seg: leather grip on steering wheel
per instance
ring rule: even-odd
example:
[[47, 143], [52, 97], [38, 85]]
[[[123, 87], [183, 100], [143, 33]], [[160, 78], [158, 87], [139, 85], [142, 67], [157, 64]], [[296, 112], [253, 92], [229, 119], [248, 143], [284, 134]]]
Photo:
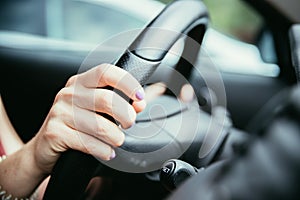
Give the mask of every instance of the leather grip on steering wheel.
[[[186, 0], [182, 1], [176, 1], [168, 5], [139, 35], [115, 64], [130, 72], [141, 84], [144, 84], [153, 73], [165, 56], [169, 50], [180, 37], [185, 34], [196, 40], [201, 44], [208, 20], [207, 12], [205, 6], [201, 1], [191, 0]], [[60, 199], [80, 199], [89, 181], [94, 175], [93, 173], [96, 169], [99, 162], [91, 156], [72, 150], [70, 150], [61, 156], [54, 169], [44, 197], [45, 200]], [[199, 49], [193, 49], [187, 53], [188, 44], [186, 44], [183, 54], [188, 54], [196, 57]], [[181, 63], [186, 64], [182, 58], [179, 62], [179, 68]], [[198, 32], [199, 26], [203, 32]]]

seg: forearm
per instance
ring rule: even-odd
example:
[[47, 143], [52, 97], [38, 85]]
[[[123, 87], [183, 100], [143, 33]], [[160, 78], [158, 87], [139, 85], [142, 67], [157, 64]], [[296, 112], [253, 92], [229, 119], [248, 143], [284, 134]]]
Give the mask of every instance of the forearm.
[[21, 198], [24, 197], [29, 197], [34, 191], [38, 185], [42, 182], [44, 178], [46, 178], [47, 174], [44, 174], [42, 170], [37, 167], [34, 155], [35, 146], [31, 140], [30, 142], [23, 146], [23, 148], [8, 156], [5, 160], [0, 163], [0, 184], [5, 191], [9, 194], [11, 194], [15, 197]]
[[30, 196], [35, 189], [44, 178], [46, 176], [35, 166], [34, 155], [34, 145], [30, 141], [26, 146], [22, 141], [18, 135], [10, 122], [3, 105], [2, 101], [0, 96], [0, 139], [1, 143], [4, 148], [7, 159], [0, 163], [0, 187], [8, 193], [6, 194], [11, 194], [15, 197], [25, 197]]
[[0, 140], [5, 150], [6, 154], [11, 154], [19, 149], [23, 146], [23, 142], [15, 131], [6, 113], [0, 95]]
[[[98, 114], [98, 112], [108, 114], [117, 120], [123, 128], [128, 128], [132, 126], [135, 121], [137, 112], [143, 110], [146, 105], [144, 98], [145, 94], [143, 88], [134, 77], [122, 69], [108, 64], [104, 64], [96, 67], [81, 74], [71, 77], [68, 81], [65, 87], [60, 90], [56, 96], [47, 117], [39, 131], [33, 139], [22, 147], [20, 150], [8, 156], [6, 160], [0, 163], [0, 185], [9, 193], [16, 197], [24, 197], [29, 196], [48, 174], [51, 172], [61, 153], [69, 149], [77, 150], [94, 156], [99, 159], [106, 160], [111, 160], [116, 156], [114, 148], [123, 144], [125, 135], [119, 127], [113, 122]], [[9, 143], [7, 135], [17, 136], [13, 128], [6, 125], [9, 121], [5, 113], [3, 106], [1, 104], [0, 122], [0, 138], [3, 143]], [[114, 91], [106, 89], [107, 85], [121, 91], [134, 101], [132, 105]], [[21, 146], [16, 136], [16, 140], [12, 139], [15, 144], [16, 149]], [[1, 128], [2, 125], [7, 127], [5, 130]]]

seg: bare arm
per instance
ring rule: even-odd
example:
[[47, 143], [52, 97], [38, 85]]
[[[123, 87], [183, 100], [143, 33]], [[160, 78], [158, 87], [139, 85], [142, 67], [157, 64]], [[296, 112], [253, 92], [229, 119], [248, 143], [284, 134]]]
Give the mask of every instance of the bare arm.
[[26, 173], [26, 171], [34, 171], [31, 169], [35, 169], [35, 166], [32, 166], [33, 162], [26, 156], [29, 156], [28, 151], [29, 153], [28, 147], [24, 147], [24, 144], [16, 132], [11, 123], [8, 117], [3, 104], [1, 97], [0, 98], [0, 140], [5, 152], [8, 157], [6, 161], [0, 164], [0, 184], [5, 191], [7, 186], [4, 180], [9, 180], [10, 183], [15, 183], [15, 181], [24, 180], [24, 184], [29, 181], [33, 183], [31, 188], [26, 194], [30, 195], [41, 180], [37, 178], [38, 182], [31, 179], [34, 177], [32, 173]]
[[[121, 145], [124, 140], [124, 135], [116, 124], [98, 115], [95, 111], [108, 114], [115, 118], [124, 128], [128, 128], [134, 123], [136, 116], [136, 112], [142, 111], [146, 105], [144, 98], [144, 92], [139, 83], [129, 74], [123, 70], [114, 66], [108, 65], [101, 65], [90, 70], [82, 74], [71, 77], [65, 86], [57, 95], [47, 117], [37, 135], [25, 145], [21, 141], [11, 125], [1, 102], [1, 117], [0, 121], [1, 125], [0, 139], [5, 143], [5, 147], [10, 155], [4, 161], [0, 163], [0, 185], [9, 193], [14, 195], [14, 197], [26, 197], [30, 196], [37, 186], [48, 176], [61, 153], [71, 148], [87, 153], [104, 160], [108, 160], [114, 158], [114, 148]], [[160, 95], [166, 90], [157, 84], [152, 87], [147, 88], [148, 97], [154, 97]], [[104, 89], [107, 86], [111, 86], [120, 90], [133, 100], [133, 104], [131, 105], [113, 91]], [[184, 90], [189, 92], [181, 96], [183, 100], [189, 99], [193, 93], [189, 91], [189, 87]]]
[[[77, 75], [70, 78], [66, 85], [57, 95], [47, 117], [39, 131], [34, 138], [24, 145], [18, 137], [11, 125], [1, 102], [1, 140], [5, 145], [5, 149], [10, 154], [5, 161], [0, 162], [0, 184], [7, 192], [15, 197], [26, 197], [30, 196], [37, 186], [48, 176], [61, 153], [71, 148], [77, 150], [87, 153], [104, 160], [109, 160], [115, 157], [114, 148], [121, 145], [124, 140], [124, 135], [121, 130], [117, 125], [98, 114], [96, 112], [105, 113], [112, 116], [121, 124], [123, 128], [128, 128], [134, 123], [137, 111], [141, 111], [145, 107], [144, 96], [144, 91], [138, 82], [130, 74], [123, 70], [114, 66], [104, 64], [96, 67], [82, 74]], [[140, 103], [131, 105], [113, 91], [105, 89], [106, 86], [111, 86], [120, 90], [134, 101]], [[9, 146], [13, 144], [14, 148]]]
[[1, 97], [0, 95], [0, 140], [4, 148], [7, 155], [11, 154], [18, 150], [19, 149], [24, 145], [22, 141], [18, 135], [15, 131], [5, 111]]

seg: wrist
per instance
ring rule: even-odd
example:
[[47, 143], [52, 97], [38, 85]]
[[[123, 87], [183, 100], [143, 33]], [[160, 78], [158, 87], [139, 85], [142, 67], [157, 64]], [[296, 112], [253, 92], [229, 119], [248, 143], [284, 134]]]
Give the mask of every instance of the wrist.
[[16, 152], [10, 155], [4, 160], [1, 162], [0, 173], [0, 184], [3, 190], [5, 190], [6, 194], [10, 194], [15, 197], [23, 197], [30, 196], [45, 177], [43, 171], [37, 168], [36, 164], [33, 158], [33, 152], [32, 147], [30, 143], [27, 145], [23, 146], [23, 148]]
[[43, 134], [38, 134], [33, 138], [32, 138], [30, 142], [26, 144], [32, 153], [33, 157], [33, 163], [35, 163], [36, 168], [38, 168], [42, 174], [46, 175], [50, 174], [55, 164], [59, 157], [61, 152], [60, 151], [56, 151], [54, 147], [53, 146], [53, 140], [49, 142], [48, 138], [45, 138]]
[[49, 174], [46, 170], [41, 167], [40, 166], [37, 159], [35, 155], [37, 150], [35, 147], [35, 144], [33, 140], [32, 140], [27, 143], [24, 146], [21, 150], [21, 153], [20, 162], [23, 167], [23, 171], [24, 175], [28, 177], [28, 179], [31, 179], [36, 181], [39, 183]]

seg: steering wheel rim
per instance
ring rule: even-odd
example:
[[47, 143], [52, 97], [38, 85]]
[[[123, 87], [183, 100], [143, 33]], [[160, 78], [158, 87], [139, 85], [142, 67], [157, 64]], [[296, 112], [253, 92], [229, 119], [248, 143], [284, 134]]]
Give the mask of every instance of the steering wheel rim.
[[[160, 62], [165, 56], [174, 43], [184, 34], [193, 39], [199, 44], [197, 48], [194, 45], [191, 50], [189, 41], [185, 43], [183, 54], [176, 66], [176, 70], [182, 73], [184, 77], [188, 78], [194, 65], [190, 61], [195, 62], [198, 54], [199, 48], [202, 42], [208, 21], [208, 16], [207, 11], [203, 3], [199, 1], [189, 0], [187, 1], [176, 1], [167, 6], [141, 33], [134, 41], [116, 63], [117, 66], [121, 66], [126, 70], [133, 74], [141, 84], [145, 84], [149, 77], [153, 74]], [[94, 157], [74, 150], [69, 150], [63, 153], [54, 168], [44, 196], [44, 200], [51, 199], [81, 199], [87, 185], [94, 174], [98, 166], [101, 165]], [[163, 31], [167, 38], [163, 48], [161, 45], [161, 40], [156, 40], [161, 37], [161, 32], [157, 33], [158, 28]], [[174, 18], [183, 18], [182, 24], [170, 23], [170, 19]], [[160, 50], [155, 52], [151, 51], [144, 51], [145, 47], [150, 47]], [[137, 65], [148, 68], [141, 73], [140, 69], [136, 70]], [[172, 37], [168, 37], [171, 29], [178, 31], [176, 35], [173, 31]], [[197, 100], [201, 102], [200, 96]], [[153, 31], [153, 26], [156, 30]], [[191, 7], [193, 12], [190, 11]]]

